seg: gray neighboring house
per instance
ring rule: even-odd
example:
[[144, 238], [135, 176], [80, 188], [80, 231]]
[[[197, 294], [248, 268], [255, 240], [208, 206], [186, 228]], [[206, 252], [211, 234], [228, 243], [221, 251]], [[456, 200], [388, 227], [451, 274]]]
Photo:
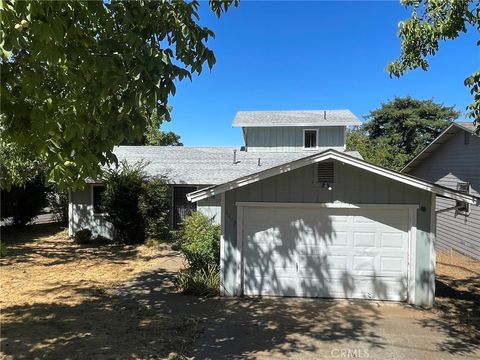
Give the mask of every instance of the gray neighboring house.
[[[435, 202], [437, 196], [447, 197], [465, 204], [477, 204], [480, 198], [404, 174], [379, 167], [363, 161], [358, 154], [345, 152], [345, 131], [347, 126], [361, 124], [349, 110], [322, 110], [314, 111], [238, 112], [232, 126], [242, 128], [245, 144], [242, 148], [133, 147], [119, 147], [114, 150], [119, 159], [150, 161], [147, 172], [153, 176], [167, 176], [172, 187], [172, 226], [178, 225], [186, 214], [195, 209], [209, 215], [222, 226], [220, 250], [221, 293], [226, 296], [253, 295], [354, 298], [405, 301], [416, 305], [431, 306], [434, 300], [435, 252]], [[70, 192], [70, 212], [69, 234], [84, 228], [90, 228], [94, 233], [110, 237], [114, 234], [99, 208], [102, 184], [88, 183], [84, 191]]]
[[[460, 122], [453, 123], [424, 150], [401, 170], [403, 172], [454, 189], [476, 196], [480, 196], [480, 137], [476, 135], [473, 123]], [[437, 223], [437, 248], [443, 250], [454, 250], [480, 260], [480, 207], [461, 204], [447, 198], [438, 198], [436, 203]]]

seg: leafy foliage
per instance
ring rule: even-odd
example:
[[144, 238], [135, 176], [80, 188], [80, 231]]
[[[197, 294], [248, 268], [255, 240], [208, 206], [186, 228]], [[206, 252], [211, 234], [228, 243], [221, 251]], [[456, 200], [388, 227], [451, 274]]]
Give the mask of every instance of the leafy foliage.
[[[123, 145], [150, 145], [169, 146], [167, 145], [176, 146], [181, 146], [183, 145], [180, 140], [180, 136], [175, 133], [171, 131], [165, 132], [161, 130], [161, 125], [166, 121], [170, 121], [164, 117], [166, 116], [160, 116], [155, 110], [147, 121], [146, 129], [144, 134], [140, 139], [136, 139], [132, 141], [124, 142]], [[171, 107], [169, 107], [169, 112], [171, 112]]]
[[398, 98], [383, 104], [380, 108], [372, 111], [365, 118], [368, 122], [355, 130], [347, 132], [347, 150], [358, 150], [364, 159], [378, 165], [392, 169], [399, 170], [411, 160], [444, 130], [455, 119], [460, 115], [453, 108], [438, 104], [430, 100], [418, 100], [410, 97]]
[[47, 190], [41, 176], [38, 176], [34, 179], [29, 181], [23, 186], [12, 186], [10, 190], [2, 189], [1, 192], [1, 219], [13, 218], [11, 224], [14, 226], [24, 226], [34, 219], [47, 204]]
[[[427, 57], [435, 55], [439, 49], [440, 42], [457, 38], [462, 33], [466, 33], [470, 25], [480, 31], [480, 2], [476, 0], [456, 0], [452, 1], [434, 0], [400, 0], [404, 5], [413, 7], [412, 16], [399, 24], [399, 36], [401, 40], [401, 54], [399, 58], [388, 65], [388, 70], [391, 75], [399, 77], [409, 70], [419, 68], [427, 70], [429, 66]], [[477, 132], [480, 127], [480, 71], [476, 71], [464, 80], [464, 84], [470, 88], [471, 93], [474, 97], [474, 103], [468, 106], [469, 114], [475, 121], [477, 126]], [[480, 46], [479, 40], [476, 46]]]
[[183, 293], [201, 296], [214, 296], [218, 294], [220, 285], [220, 276], [218, 266], [210, 266], [206, 269], [200, 269], [188, 268], [180, 272], [175, 279], [175, 284], [182, 289]]
[[47, 197], [47, 201], [48, 205], [51, 209], [53, 216], [54, 220], [65, 224], [68, 220], [68, 196], [67, 191], [59, 191], [55, 185], [50, 185], [48, 188]]
[[77, 231], [74, 236], [74, 241], [79, 244], [87, 244], [91, 243], [92, 239], [92, 234], [91, 230], [87, 229], [82, 229], [78, 231]]
[[4, 257], [6, 256], [8, 252], [6, 244], [0, 240], [0, 257]]
[[219, 267], [220, 248], [220, 226], [213, 223], [212, 219], [199, 212], [194, 212], [186, 217], [183, 223], [183, 228], [180, 235], [181, 239], [180, 249], [187, 259], [190, 268], [194, 270], [201, 270], [208, 271], [210, 267]]
[[[155, 111], [161, 116], [169, 117], [167, 104], [169, 96], [176, 94], [175, 82], [201, 73], [206, 64], [211, 69], [216, 60], [212, 50], [207, 47], [207, 41], [215, 36], [213, 32], [199, 23], [199, 2], [167, 1], [16, 1], [2, 0], [0, 5], [1, 17], [0, 35], [1, 81], [0, 93], [2, 113], [0, 119], [3, 142], [18, 149], [26, 149], [46, 165], [48, 179], [61, 186], [81, 187], [86, 177], [98, 178], [103, 164], [117, 162], [112, 150], [114, 145], [140, 138], [146, 129], [146, 119]], [[10, 184], [22, 174], [15, 162], [3, 164], [11, 176], [1, 178]], [[209, 8], [218, 16], [227, 11], [233, 1], [212, 1]]]
[[107, 172], [105, 176], [105, 190], [103, 193], [103, 205], [107, 220], [114, 226], [116, 237], [121, 241], [125, 243], [142, 243], [145, 239], [145, 222], [139, 207], [139, 202], [143, 194], [143, 183], [148, 179], [144, 170], [145, 164], [141, 162], [131, 165], [124, 161], [120, 165], [120, 166]]
[[170, 187], [166, 184], [164, 180], [160, 178], [154, 178], [143, 184], [143, 190], [139, 200], [139, 209], [145, 223], [145, 234], [147, 238], [163, 241], [170, 239], [169, 219], [170, 215], [171, 195]]

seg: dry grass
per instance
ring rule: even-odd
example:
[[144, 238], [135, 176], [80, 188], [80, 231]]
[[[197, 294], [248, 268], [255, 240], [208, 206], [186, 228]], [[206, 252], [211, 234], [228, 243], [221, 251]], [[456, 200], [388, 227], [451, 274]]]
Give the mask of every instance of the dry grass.
[[434, 311], [438, 316], [437, 326], [447, 333], [451, 339], [450, 343], [446, 344], [447, 348], [446, 350], [455, 351], [471, 348], [480, 348], [480, 261], [465, 256], [456, 252], [453, 251], [449, 252], [439, 252], [437, 255], [436, 278], [436, 301]]
[[[69, 358], [73, 359], [118, 358], [147, 359], [167, 357], [171, 352], [182, 353], [194, 339], [197, 321], [194, 317], [167, 313], [139, 305], [135, 301], [119, 295], [119, 289], [125, 288], [128, 296], [129, 287], [125, 284], [136, 277], [154, 274], [173, 274], [183, 266], [182, 259], [167, 248], [140, 246], [117, 246], [106, 242], [84, 246], [76, 244], [68, 236], [65, 230], [57, 227], [41, 225], [32, 227], [26, 231], [14, 231], [1, 234], [8, 248], [8, 255], [1, 260], [1, 292], [0, 305], [2, 310], [0, 317], [2, 325], [0, 341], [1, 347], [0, 358]], [[170, 279], [166, 276], [163, 284], [166, 290], [172, 288]]]
[[87, 295], [79, 293], [78, 289], [86, 287], [100, 289], [106, 289], [126, 281], [145, 271], [161, 266], [178, 269], [179, 265], [178, 259], [166, 258], [162, 256], [167, 252], [158, 247], [138, 246], [120, 246], [105, 242], [100, 244], [84, 245], [79, 245], [73, 242], [64, 229], [47, 226], [43, 227], [38, 226], [30, 231], [20, 231], [4, 234], [4, 239], [8, 248], [8, 256], [0, 260], [2, 285], [2, 296], [0, 300], [0, 307], [5, 308], [15, 305], [24, 305], [33, 304], [39, 301], [46, 303], [60, 303], [74, 305], [87, 300]]

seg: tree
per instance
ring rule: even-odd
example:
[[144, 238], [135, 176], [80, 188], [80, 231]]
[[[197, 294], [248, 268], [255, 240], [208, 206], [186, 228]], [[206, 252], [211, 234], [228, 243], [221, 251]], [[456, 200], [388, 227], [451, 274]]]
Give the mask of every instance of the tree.
[[428, 100], [420, 100], [409, 97], [397, 97], [393, 100], [382, 104], [381, 107], [370, 112], [365, 118], [368, 122], [358, 129], [347, 134], [347, 150], [357, 150], [367, 160], [379, 165], [396, 170], [400, 169], [420, 152], [433, 140], [453, 121], [461, 115], [452, 108]]
[[[166, 116], [160, 116], [155, 110], [147, 121], [146, 130], [142, 135], [140, 139], [136, 139], [131, 141], [125, 142], [121, 145], [155, 145], [166, 146], [170, 145], [175, 146], [183, 146], [180, 140], [180, 136], [175, 133], [171, 131], [165, 132], [161, 130], [161, 126], [164, 121], [170, 121], [164, 117]], [[171, 107], [168, 108], [169, 112], [171, 112]]]
[[[399, 24], [399, 36], [401, 40], [401, 54], [399, 58], [388, 65], [388, 70], [391, 76], [399, 77], [409, 70], [421, 67], [425, 72], [429, 66], [427, 57], [435, 55], [439, 49], [440, 41], [455, 39], [462, 33], [466, 33], [470, 25], [480, 30], [480, 2], [476, 0], [456, 0], [452, 1], [434, 0], [400, 0], [404, 5], [414, 7], [411, 18]], [[465, 79], [464, 84], [469, 87], [475, 101], [468, 106], [469, 116], [473, 118], [477, 127], [477, 131], [480, 131], [480, 71], [476, 71]], [[480, 46], [479, 40], [476, 46]]]
[[[168, 97], [175, 94], [175, 82], [201, 73], [206, 63], [211, 70], [216, 60], [206, 43], [215, 36], [213, 32], [199, 23], [199, 2], [165, 1], [87, 1], [29, 2], [0, 0], [1, 21], [0, 34], [1, 81], [0, 93], [2, 113], [0, 117], [0, 126], [4, 143], [20, 148], [25, 148], [38, 159], [46, 164], [48, 180], [56, 182], [60, 186], [82, 187], [86, 177], [98, 177], [104, 164], [117, 162], [113, 152], [114, 145], [141, 137], [147, 127], [146, 120], [155, 111], [169, 120]], [[231, 6], [232, 0], [212, 1], [209, 6], [219, 18]], [[3, 182], [12, 184], [15, 180], [10, 174], [11, 166], [7, 164]]]

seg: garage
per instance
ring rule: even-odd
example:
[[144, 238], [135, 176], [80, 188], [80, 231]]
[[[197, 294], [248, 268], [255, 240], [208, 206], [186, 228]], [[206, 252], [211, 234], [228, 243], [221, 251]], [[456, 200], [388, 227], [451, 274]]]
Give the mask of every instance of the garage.
[[[437, 195], [473, 204], [480, 201], [475, 197], [403, 174], [383, 168], [334, 150], [328, 150], [218, 185], [196, 191], [186, 196], [191, 201], [198, 201], [215, 196], [221, 196], [221, 215], [222, 235], [220, 241], [220, 293], [225, 296], [283, 296], [345, 298], [403, 301], [420, 306], [431, 307], [434, 301], [435, 287], [435, 204]], [[329, 169], [329, 178], [319, 181], [320, 169]], [[320, 167], [322, 163], [330, 165]]]
[[297, 296], [310, 297], [356, 298], [406, 301], [408, 293], [407, 288], [408, 281], [410, 212], [413, 207], [397, 206], [378, 206], [362, 208], [338, 208], [289, 204], [255, 204], [243, 203], [238, 205], [242, 207], [243, 250], [242, 269], [243, 294], [249, 295]]

